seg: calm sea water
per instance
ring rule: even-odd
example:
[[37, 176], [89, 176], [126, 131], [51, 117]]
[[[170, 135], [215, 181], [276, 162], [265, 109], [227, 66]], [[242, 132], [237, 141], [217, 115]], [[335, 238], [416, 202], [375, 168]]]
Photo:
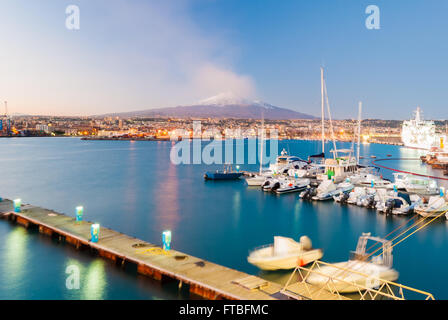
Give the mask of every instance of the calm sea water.
[[[297, 238], [306, 234], [312, 239], [313, 245], [324, 249], [324, 261], [333, 262], [347, 260], [350, 251], [355, 249], [358, 238], [362, 232], [370, 232], [374, 235], [384, 236], [406, 221], [405, 217], [387, 217], [372, 210], [350, 206], [342, 206], [332, 202], [312, 203], [299, 201], [297, 194], [276, 196], [245, 185], [244, 181], [228, 182], [203, 181], [204, 171], [223, 167], [215, 165], [172, 165], [169, 156], [172, 142], [84, 141], [73, 138], [15, 138], [0, 140], [0, 196], [12, 199], [19, 197], [25, 202], [74, 215], [74, 207], [84, 205], [86, 219], [156, 244], [161, 243], [161, 232], [166, 229], [173, 230], [173, 248], [226, 266], [281, 282], [285, 281], [290, 273], [282, 272], [263, 273], [246, 262], [248, 252], [251, 248], [272, 242], [274, 234]], [[137, 274], [131, 270], [123, 271], [105, 260], [77, 251], [70, 246], [59, 244], [44, 236], [0, 220], [0, 299], [176, 299], [189, 297], [187, 292], [177, 290], [176, 284], [161, 285]], [[448, 280], [445, 275], [448, 258], [448, 223], [444, 220], [436, 221], [394, 248], [394, 267], [401, 273], [398, 282], [430, 292], [440, 299], [448, 299]], [[360, 151], [366, 156], [416, 158], [421, 152], [396, 146], [365, 144]], [[320, 143], [308, 141], [279, 141], [279, 149], [286, 148], [292, 154], [304, 157], [320, 151]], [[66, 290], [66, 266], [77, 264], [81, 271], [81, 286], [79, 290]], [[389, 166], [426, 173], [426, 168], [417, 161], [389, 161]], [[244, 170], [257, 170], [257, 165], [240, 165]], [[391, 173], [383, 171], [383, 176], [391, 178]]]

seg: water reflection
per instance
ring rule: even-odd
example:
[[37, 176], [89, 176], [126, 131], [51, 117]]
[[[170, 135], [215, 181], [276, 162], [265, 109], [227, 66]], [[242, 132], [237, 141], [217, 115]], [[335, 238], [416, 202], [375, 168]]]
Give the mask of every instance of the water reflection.
[[157, 186], [154, 190], [154, 196], [156, 203], [156, 216], [158, 231], [168, 229], [175, 230], [180, 219], [179, 212], [179, 184], [178, 179], [177, 166], [171, 163], [168, 165], [168, 171], [164, 173], [163, 178], [159, 178], [156, 182]]
[[87, 300], [98, 300], [105, 299], [105, 291], [107, 280], [106, 278], [105, 263], [103, 260], [97, 259], [95, 261], [91, 262], [85, 271], [81, 273], [81, 278], [83, 279], [81, 282], [81, 298]]
[[24, 294], [23, 290], [21, 290], [21, 286], [26, 277], [27, 255], [27, 246], [28, 238], [26, 233], [26, 229], [19, 227], [15, 227], [8, 235], [4, 244], [5, 256], [4, 254], [3, 260], [8, 263], [2, 263], [3, 270], [2, 275], [4, 287], [8, 289], [10, 296], [18, 298]]

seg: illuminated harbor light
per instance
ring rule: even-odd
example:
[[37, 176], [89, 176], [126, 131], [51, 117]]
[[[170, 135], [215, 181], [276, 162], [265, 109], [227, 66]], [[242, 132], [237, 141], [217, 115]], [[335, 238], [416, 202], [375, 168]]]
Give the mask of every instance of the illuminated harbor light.
[[169, 230], [164, 230], [162, 234], [163, 250], [167, 250], [166, 251], [170, 250], [171, 240], [171, 231]]
[[97, 243], [99, 238], [100, 226], [101, 225], [96, 223], [91, 225], [91, 242]]
[[21, 199], [15, 199], [14, 201], [13, 199], [14, 212], [21, 212]]
[[76, 221], [78, 222], [82, 221], [83, 215], [83, 206], [79, 206], [77, 207], [76, 208]]

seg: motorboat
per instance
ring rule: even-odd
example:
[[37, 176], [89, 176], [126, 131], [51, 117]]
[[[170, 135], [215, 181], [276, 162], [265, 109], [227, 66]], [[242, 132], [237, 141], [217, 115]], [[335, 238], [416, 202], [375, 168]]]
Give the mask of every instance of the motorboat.
[[414, 193], [422, 195], [435, 195], [439, 193], [440, 191], [439, 189], [436, 181], [432, 179], [415, 177], [408, 177], [407, 182], [405, 186], [405, 190], [410, 193]]
[[317, 188], [316, 187], [308, 186], [305, 190], [300, 193], [299, 197], [303, 200], [313, 200], [313, 197], [316, 196], [317, 192]]
[[364, 187], [355, 187], [349, 194], [349, 196], [346, 202], [346, 203], [350, 204], [354, 204], [356, 205], [359, 198], [366, 195], [366, 188]]
[[[407, 215], [413, 212], [413, 210], [420, 198], [416, 195], [409, 196], [408, 194], [398, 193], [395, 195], [387, 195], [383, 200], [376, 203], [376, 208], [378, 212], [389, 214], [400, 215]], [[413, 199], [414, 201], [411, 200], [411, 197], [415, 197], [413, 196], [418, 197]]]
[[323, 254], [322, 249], [313, 249], [311, 240], [306, 236], [300, 237], [300, 241], [298, 242], [291, 238], [280, 236], [274, 236], [274, 243], [256, 248], [252, 251], [250, 253], [248, 257], [248, 262], [263, 270], [293, 269], [298, 266], [303, 266], [322, 258]]
[[263, 190], [268, 192], [271, 191], [275, 191], [275, 188], [277, 188], [281, 185], [279, 184], [283, 182], [288, 178], [282, 175], [274, 175], [271, 177], [267, 177], [261, 186]]
[[375, 208], [376, 203], [377, 199], [377, 190], [374, 188], [365, 188], [365, 194], [358, 197], [356, 204], [358, 206], [360, 206], [370, 208]]
[[394, 174], [393, 172], [394, 179], [393, 183], [392, 183], [386, 187], [389, 189], [393, 189], [397, 191], [403, 191], [406, 189], [406, 185], [408, 180], [408, 176], [407, 175], [403, 173], [395, 172]]
[[298, 178], [315, 178], [320, 174], [324, 173], [324, 167], [321, 165], [315, 163], [311, 163], [299, 169], [289, 169], [288, 171], [288, 175]]
[[[383, 280], [390, 281], [394, 281], [398, 279], [399, 273], [392, 268], [393, 257], [392, 256], [392, 245], [391, 241], [376, 237], [372, 237], [370, 233], [363, 233], [358, 242], [356, 251], [351, 253], [350, 259], [348, 261], [330, 264], [311, 270], [306, 278], [306, 282], [332, 291], [336, 291], [340, 293], [351, 293], [380, 287]], [[371, 253], [367, 252], [366, 247], [369, 240], [382, 245]]]
[[278, 194], [280, 194], [289, 193], [302, 191], [310, 185], [310, 180], [308, 179], [287, 179], [280, 182], [278, 182], [278, 187], [274, 186], [273, 186], [272, 190], [273, 190]]
[[269, 165], [269, 170], [275, 174], [287, 174], [289, 169], [300, 169], [306, 166], [308, 163], [307, 161], [300, 158], [296, 156], [292, 156], [288, 154], [288, 153], [284, 148], [276, 159], [276, 162]]
[[269, 170], [265, 171], [264, 171], [260, 174], [256, 174], [251, 177], [246, 178], [246, 182], [248, 185], [249, 186], [262, 186], [262, 185], [266, 180], [268, 178], [272, 178], [272, 172]]
[[366, 174], [364, 178], [359, 180], [356, 184], [363, 186], [367, 186], [379, 188], [387, 188], [392, 185], [391, 181], [386, 179], [384, 179], [380, 176], [372, 174], [368, 173], [370, 174]]
[[326, 180], [321, 183], [316, 190], [317, 191], [315, 196], [313, 196], [313, 200], [328, 200], [333, 199], [334, 196], [338, 196], [342, 193], [349, 192], [354, 188], [354, 185], [347, 181], [337, 185], [336, 186], [332, 180]]
[[444, 212], [448, 210], [448, 202], [447, 202], [445, 197], [440, 195], [438, 196], [431, 196], [429, 199], [427, 203], [420, 202], [415, 206], [414, 211], [421, 216], [426, 218], [427, 217], [435, 217], [439, 216]]
[[224, 170], [216, 170], [215, 172], [209, 171], [204, 174], [204, 179], [207, 180], [235, 180], [240, 178], [243, 174], [242, 172], [237, 171], [233, 171], [232, 167], [229, 165], [224, 167]]

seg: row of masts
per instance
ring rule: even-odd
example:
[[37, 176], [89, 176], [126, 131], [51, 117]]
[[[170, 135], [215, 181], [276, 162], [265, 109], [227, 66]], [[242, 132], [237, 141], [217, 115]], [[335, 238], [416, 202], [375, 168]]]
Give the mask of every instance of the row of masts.
[[[330, 130], [332, 137], [333, 144], [334, 150], [332, 151], [334, 159], [338, 157], [338, 156], [335, 138], [332, 122], [330, 107], [326, 85], [324, 74], [324, 70], [321, 66], [321, 128], [322, 150], [322, 154], [325, 155], [325, 104], [327, 104], [328, 117], [330, 125]], [[358, 123], [356, 135], [357, 135], [357, 153], [356, 155], [357, 163], [359, 163], [360, 153], [360, 145], [361, 125], [361, 121], [362, 103], [360, 100], [358, 108]], [[353, 153], [353, 146], [352, 151]]]

